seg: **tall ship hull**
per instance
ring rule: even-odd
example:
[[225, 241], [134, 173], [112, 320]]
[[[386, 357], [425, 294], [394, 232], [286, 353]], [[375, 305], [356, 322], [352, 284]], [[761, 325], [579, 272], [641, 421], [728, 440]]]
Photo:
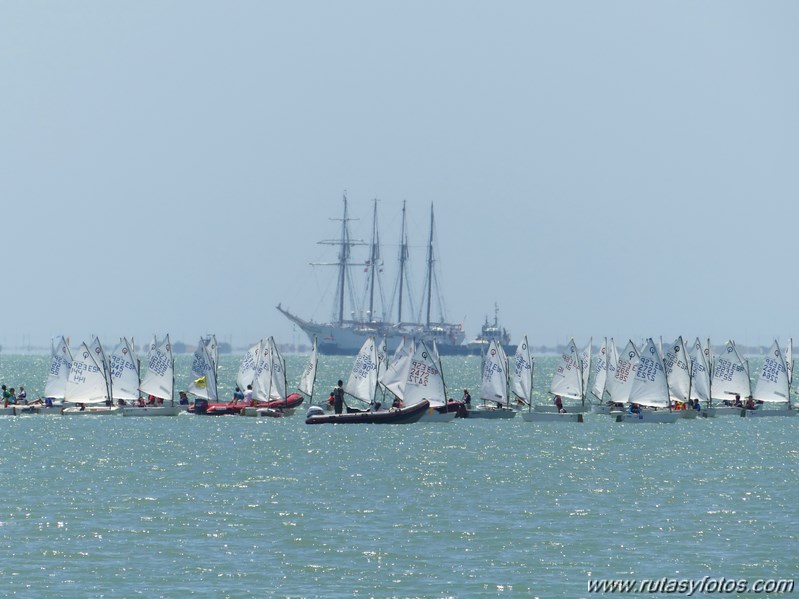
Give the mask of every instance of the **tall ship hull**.
[[[422, 318], [423, 322], [408, 322], [403, 316], [403, 302], [408, 302], [406, 265], [408, 258], [408, 247], [405, 220], [405, 208], [403, 204], [402, 229], [400, 247], [396, 321], [390, 323], [385, 316], [381, 319], [376, 318], [378, 311], [375, 305], [375, 289], [379, 283], [377, 277], [382, 270], [377, 229], [377, 203], [375, 202], [371, 244], [351, 240], [348, 228], [347, 200], [345, 196], [340, 240], [319, 242], [339, 247], [338, 262], [332, 264], [338, 267], [337, 288], [334, 306], [334, 317], [331, 322], [321, 323], [304, 319], [278, 304], [277, 309], [304, 332], [312, 342], [316, 338], [319, 353], [331, 355], [356, 355], [367, 337], [386, 338], [388, 350], [393, 352], [400, 344], [403, 337], [423, 340], [429, 345], [435, 344], [441, 355], [465, 355], [478, 352], [464, 345], [465, 335], [462, 323], [437, 322], [431, 319], [435, 281], [433, 245], [434, 227], [433, 209], [431, 205], [430, 228], [426, 262], [425, 295], [422, 301], [426, 318]], [[362, 308], [345, 311], [345, 303], [353, 300], [345, 293], [353, 287], [352, 266], [366, 277], [367, 298]], [[370, 249], [367, 258], [361, 262], [351, 259], [351, 248], [357, 245], [368, 245]], [[344, 314], [362, 314], [366, 316], [361, 320], [344, 318]]]
[[479, 354], [479, 349], [464, 345], [465, 333], [461, 324], [435, 324], [429, 328], [421, 325], [407, 324], [345, 322], [341, 325], [330, 323], [318, 323], [304, 320], [278, 305], [277, 309], [307, 334], [310, 340], [317, 339], [319, 352], [328, 355], [356, 355], [367, 337], [386, 338], [388, 350], [394, 352], [401, 342], [403, 337], [423, 340], [428, 344], [432, 344], [434, 339], [440, 355], [458, 355]]

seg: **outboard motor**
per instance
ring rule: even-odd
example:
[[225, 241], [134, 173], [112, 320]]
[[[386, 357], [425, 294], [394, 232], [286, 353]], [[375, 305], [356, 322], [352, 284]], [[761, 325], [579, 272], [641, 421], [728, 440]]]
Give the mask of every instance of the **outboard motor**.
[[208, 410], [209, 404], [208, 400], [203, 398], [196, 398], [194, 406], [194, 414], [206, 414]]
[[313, 416], [317, 416], [324, 415], [324, 411], [321, 407], [316, 405], [311, 405], [313, 406], [310, 406], [306, 414], [306, 419]]

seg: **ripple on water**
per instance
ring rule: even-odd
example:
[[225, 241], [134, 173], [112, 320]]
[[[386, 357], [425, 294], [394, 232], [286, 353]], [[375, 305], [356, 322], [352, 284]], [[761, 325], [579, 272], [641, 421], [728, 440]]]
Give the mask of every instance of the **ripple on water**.
[[[587, 577], [626, 576], [791, 576], [799, 567], [795, 526], [798, 516], [796, 420], [723, 418], [680, 422], [663, 426], [626, 426], [589, 414], [582, 425], [549, 426], [513, 421], [462, 420], [439, 426], [305, 426], [299, 413], [290, 419], [180, 417], [167, 419], [0, 417], [6, 451], [0, 456], [0, 487], [8, 493], [0, 512], [0, 540], [5, 556], [0, 568], [9, 595], [34, 596], [341, 596], [584, 596]], [[444, 366], [452, 388], [476, 388], [476, 360], [459, 358]], [[320, 381], [336, 379], [347, 368], [345, 359], [333, 359], [320, 368]], [[546, 374], [536, 376], [538, 392], [544, 397]], [[288, 357], [289, 370], [303, 360]]]

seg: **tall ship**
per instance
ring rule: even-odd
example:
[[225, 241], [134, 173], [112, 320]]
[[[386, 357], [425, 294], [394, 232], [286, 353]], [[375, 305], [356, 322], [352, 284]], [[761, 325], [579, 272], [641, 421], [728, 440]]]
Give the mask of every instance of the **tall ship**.
[[[343, 197], [343, 212], [339, 239], [318, 242], [338, 247], [338, 261], [331, 264], [337, 267], [336, 291], [331, 322], [321, 323], [304, 319], [278, 304], [277, 309], [306, 333], [311, 341], [316, 337], [320, 353], [338, 355], [356, 355], [368, 336], [385, 337], [389, 351], [395, 351], [404, 337], [423, 340], [428, 344], [435, 342], [440, 354], [467, 354], [464, 344], [465, 335], [463, 324], [446, 322], [440, 297], [435, 269], [436, 259], [434, 251], [434, 212], [431, 204], [422, 308], [414, 317], [408, 275], [409, 252], [408, 247], [405, 205], [403, 201], [400, 241], [398, 279], [391, 303], [396, 302], [396, 319], [392, 320], [387, 314], [394, 310], [377, 306], [377, 296], [383, 296], [380, 275], [382, 268], [377, 220], [377, 200], [374, 201], [371, 242], [367, 243], [353, 239], [350, 235], [347, 196]], [[357, 282], [352, 271], [360, 272], [366, 279], [366, 294], [361, 303], [353, 294]], [[351, 250], [356, 246], [369, 246], [366, 261], [355, 261]], [[439, 307], [441, 314], [437, 320], [433, 317], [434, 304]], [[347, 305], [352, 309], [347, 314]]]

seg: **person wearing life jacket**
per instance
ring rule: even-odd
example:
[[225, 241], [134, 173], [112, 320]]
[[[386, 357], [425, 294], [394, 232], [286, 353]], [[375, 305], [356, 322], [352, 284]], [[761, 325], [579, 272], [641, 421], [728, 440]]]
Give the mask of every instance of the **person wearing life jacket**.
[[336, 386], [333, 390], [334, 402], [334, 410], [335, 414], [340, 414], [343, 412], [344, 398], [343, 381], [339, 379]]

